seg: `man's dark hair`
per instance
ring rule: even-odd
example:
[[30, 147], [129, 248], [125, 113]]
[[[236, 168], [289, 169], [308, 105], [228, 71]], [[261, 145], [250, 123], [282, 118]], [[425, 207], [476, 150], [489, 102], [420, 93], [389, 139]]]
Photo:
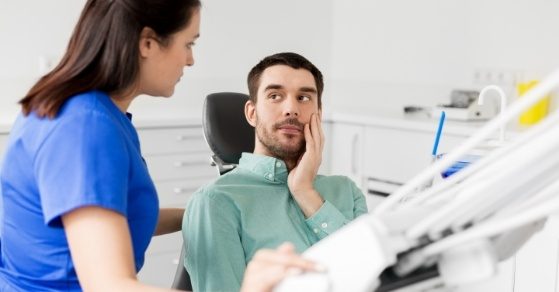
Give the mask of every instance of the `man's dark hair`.
[[250, 100], [256, 105], [258, 88], [260, 84], [260, 78], [263, 71], [269, 67], [276, 65], [285, 65], [295, 69], [304, 69], [310, 72], [314, 77], [317, 90], [318, 100], [318, 107], [321, 108], [321, 97], [324, 85], [322, 74], [319, 69], [304, 57], [298, 54], [290, 52], [283, 52], [266, 57], [253, 67], [249, 73], [247, 78]]
[[79, 93], [95, 89], [110, 93], [119, 92], [129, 89], [137, 79], [139, 72], [139, 63], [140, 57], [139, 48], [140, 34], [145, 27], [150, 28], [155, 32], [157, 41], [163, 46], [168, 46], [171, 35], [183, 29], [189, 25], [193, 14], [201, 5], [200, 0], [88, 0], [70, 39], [67, 49], [60, 63], [50, 72], [41, 78], [20, 101], [24, 115], [34, 111], [38, 116], [54, 118], [63, 104], [71, 97]]

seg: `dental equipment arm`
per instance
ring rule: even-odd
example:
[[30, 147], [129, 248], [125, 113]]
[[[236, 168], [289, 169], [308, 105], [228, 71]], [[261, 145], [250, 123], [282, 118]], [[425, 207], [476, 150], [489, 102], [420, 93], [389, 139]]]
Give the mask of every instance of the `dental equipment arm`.
[[278, 285], [274, 291], [388, 291], [398, 288], [407, 287], [413, 289], [414, 285], [434, 283], [450, 286], [457, 286], [495, 276], [497, 263], [510, 257], [536, 232], [542, 228], [547, 218], [559, 209], [559, 112], [553, 113], [542, 122], [523, 133], [514, 141], [494, 150], [471, 165], [431, 188], [419, 191], [424, 183], [450, 166], [467, 152], [481, 143], [497, 130], [541, 99], [559, 84], [559, 69], [487, 124], [453, 151], [417, 175], [391, 195], [371, 213], [363, 216], [313, 246], [303, 253], [303, 257], [313, 260], [327, 267], [327, 273], [310, 273], [289, 277]]

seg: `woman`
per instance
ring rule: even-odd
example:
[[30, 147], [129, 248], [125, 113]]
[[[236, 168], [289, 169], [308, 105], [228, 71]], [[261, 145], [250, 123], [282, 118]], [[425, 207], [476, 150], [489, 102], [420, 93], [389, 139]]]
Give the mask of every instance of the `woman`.
[[[141, 94], [170, 97], [185, 67], [194, 65], [192, 47], [199, 34], [200, 0], [88, 0], [72, 35], [66, 53], [56, 68], [38, 81], [21, 101], [22, 113], [14, 124], [0, 177], [4, 204], [4, 214], [0, 269], [0, 291], [163, 291], [137, 282], [136, 274], [143, 265], [144, 254], [152, 236], [180, 230], [183, 209], [159, 209], [156, 191], [141, 155], [138, 137], [127, 110], [133, 100]], [[283, 260], [264, 260], [265, 265], [280, 266], [283, 272], [293, 265], [305, 269], [309, 265], [292, 253], [280, 251], [273, 253]], [[293, 261], [284, 261], [287, 256]]]

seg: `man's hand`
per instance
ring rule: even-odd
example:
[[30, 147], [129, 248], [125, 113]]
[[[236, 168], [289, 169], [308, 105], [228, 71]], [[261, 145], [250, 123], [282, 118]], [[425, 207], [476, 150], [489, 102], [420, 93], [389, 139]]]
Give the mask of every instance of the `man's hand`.
[[324, 144], [324, 137], [321, 125], [321, 119], [319, 114], [312, 114], [309, 123], [305, 125], [304, 130], [306, 145], [305, 151], [299, 159], [296, 167], [291, 170], [288, 177], [288, 186], [291, 193], [303, 212], [307, 218], [312, 216], [323, 205], [323, 200], [319, 193], [314, 188], [313, 183], [316, 176], [322, 160], [322, 155]]

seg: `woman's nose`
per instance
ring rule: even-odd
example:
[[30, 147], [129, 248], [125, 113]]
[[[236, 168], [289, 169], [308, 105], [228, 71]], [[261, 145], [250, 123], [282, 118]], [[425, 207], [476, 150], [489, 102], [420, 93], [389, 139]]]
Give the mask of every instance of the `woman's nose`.
[[190, 66], [189, 67], [194, 65], [194, 60], [193, 53], [191, 52], [187, 55], [186, 66]]

